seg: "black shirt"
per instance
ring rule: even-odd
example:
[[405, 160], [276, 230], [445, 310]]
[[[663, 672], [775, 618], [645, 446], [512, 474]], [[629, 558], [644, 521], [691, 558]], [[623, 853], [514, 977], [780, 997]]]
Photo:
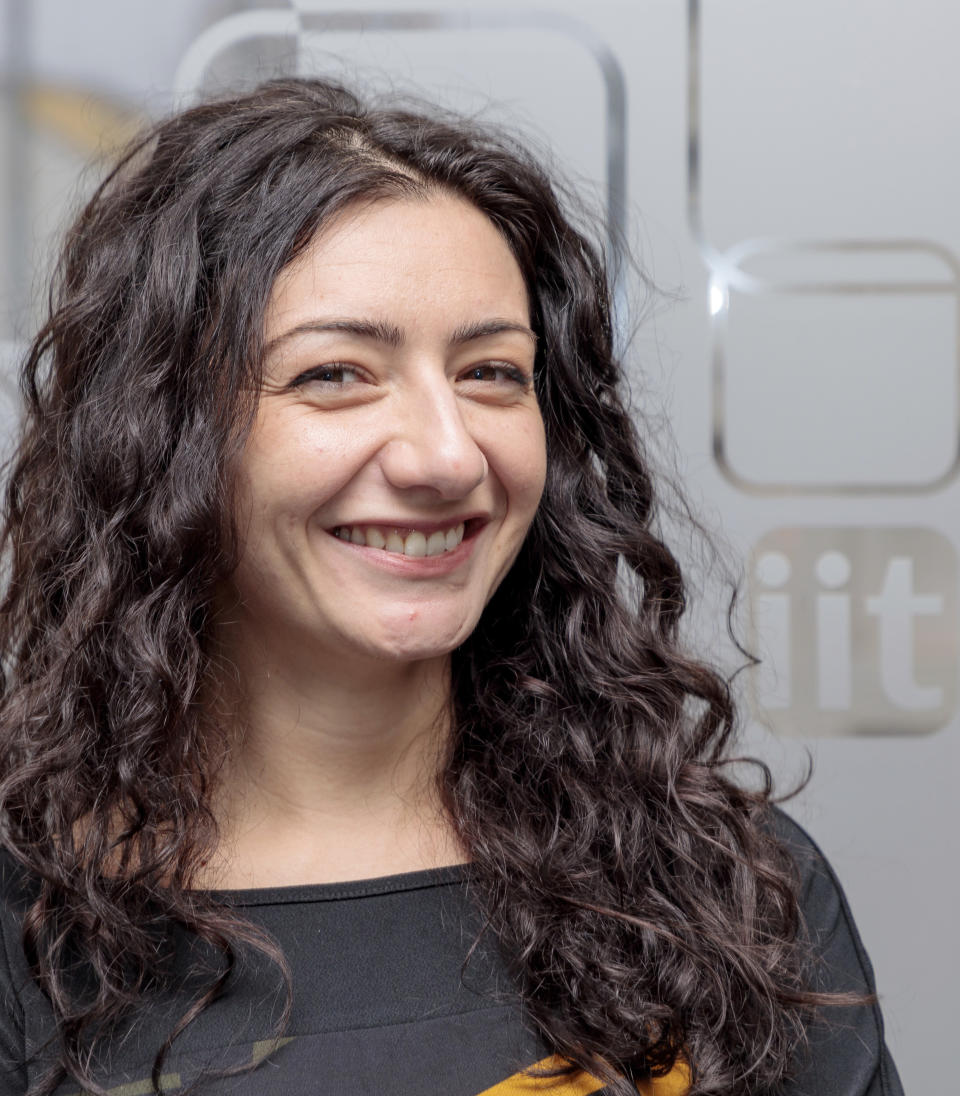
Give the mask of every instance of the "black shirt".
[[[340, 1096], [511, 1096], [542, 1091], [558, 1096], [582, 1096], [601, 1091], [600, 1083], [582, 1074], [552, 1088], [536, 1086], [518, 1072], [548, 1058], [549, 1052], [528, 1024], [494, 946], [487, 940], [466, 960], [481, 921], [469, 890], [469, 867], [453, 867], [356, 882], [223, 892], [222, 898], [268, 931], [282, 947], [293, 973], [294, 999], [292, 1019], [279, 1046], [269, 1039], [282, 991], [274, 966], [254, 960], [246, 963], [223, 998], [210, 1005], [176, 1042], [165, 1067], [165, 1090], [176, 1094], [202, 1071], [261, 1061], [253, 1072], [202, 1082], [198, 1093], [246, 1096]], [[0, 862], [0, 1096], [22, 1096], [50, 1062], [51, 1008], [30, 978], [20, 943], [20, 918], [29, 890], [7, 855]], [[795, 1080], [782, 1090], [782, 1096], [902, 1096], [902, 1088], [884, 1043], [879, 1007], [832, 1008], [814, 1025]], [[807, 834], [780, 813], [776, 825], [798, 861], [803, 881], [801, 903], [821, 964], [823, 988], [874, 992], [872, 971], [837, 879]], [[153, 1054], [183, 1009], [183, 999], [158, 1001], [113, 1043], [99, 1065], [103, 1083], [119, 1096], [147, 1096]], [[687, 1087], [681, 1069], [642, 1090], [652, 1096], [679, 1096]], [[57, 1096], [79, 1096], [77, 1084], [65, 1081]]]

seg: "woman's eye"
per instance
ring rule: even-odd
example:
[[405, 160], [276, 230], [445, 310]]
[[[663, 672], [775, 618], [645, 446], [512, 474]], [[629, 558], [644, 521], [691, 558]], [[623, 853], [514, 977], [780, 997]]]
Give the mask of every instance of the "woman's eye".
[[331, 387], [343, 388], [360, 380], [359, 370], [355, 367], [342, 363], [329, 363], [309, 370], [298, 376], [294, 382], [294, 386], [299, 386], [309, 383], [317, 383]]
[[512, 383], [525, 387], [530, 383], [529, 378], [523, 371], [507, 363], [491, 362], [493, 363], [484, 363], [471, 367], [462, 375], [462, 379], [469, 381], [478, 381], [498, 383]]

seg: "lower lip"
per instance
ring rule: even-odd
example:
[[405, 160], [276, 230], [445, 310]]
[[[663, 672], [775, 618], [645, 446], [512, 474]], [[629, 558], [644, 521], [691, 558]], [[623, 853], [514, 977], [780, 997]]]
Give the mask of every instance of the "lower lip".
[[475, 541], [483, 526], [470, 531], [456, 548], [436, 556], [413, 557], [363, 545], [358, 545], [329, 534], [343, 549], [357, 553], [366, 562], [390, 573], [404, 577], [415, 578], [425, 578], [445, 575], [451, 573], [464, 563], [472, 553]]

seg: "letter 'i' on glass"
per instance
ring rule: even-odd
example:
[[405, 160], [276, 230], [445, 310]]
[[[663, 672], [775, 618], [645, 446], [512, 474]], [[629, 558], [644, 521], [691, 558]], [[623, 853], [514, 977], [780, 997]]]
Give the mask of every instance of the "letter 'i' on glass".
[[818, 700], [820, 708], [826, 710], [846, 710], [852, 706], [852, 656], [851, 603], [850, 594], [841, 590], [849, 581], [851, 572], [850, 560], [839, 551], [827, 551], [820, 556], [816, 564], [816, 577], [824, 590], [817, 594], [816, 605], [817, 618]]

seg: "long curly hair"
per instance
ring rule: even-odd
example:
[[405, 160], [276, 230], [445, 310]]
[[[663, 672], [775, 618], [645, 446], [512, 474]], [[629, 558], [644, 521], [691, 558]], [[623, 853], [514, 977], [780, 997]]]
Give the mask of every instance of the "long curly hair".
[[736, 712], [725, 677], [687, 653], [678, 634], [686, 593], [678, 562], [658, 536], [654, 483], [622, 391], [603, 257], [553, 181], [517, 139], [437, 111], [372, 106], [327, 81], [288, 79], [180, 112], [144, 135], [102, 183], [67, 235], [44, 326], [33, 343], [21, 374], [27, 412], [7, 483], [2, 539], [8, 583], [0, 614], [0, 839], [38, 886], [24, 920], [24, 950], [58, 1020], [59, 1058], [33, 1092], [46, 1096], [67, 1076], [96, 1093], [93, 1048], [163, 981], [162, 925], [176, 925], [211, 945], [222, 958], [157, 1055], [153, 1086], [176, 1036], [220, 993], [242, 948], [258, 948], [287, 971], [277, 945], [192, 883], [218, 837], [210, 802], [226, 734], [210, 715], [221, 668], [211, 641], [215, 590], [237, 565], [239, 538], [229, 512], [234, 468], [256, 409], [265, 305], [276, 277], [337, 212], [363, 199], [444, 192], [462, 197], [486, 214], [506, 239], [527, 283], [539, 346], [535, 385], [546, 428], [548, 468], [544, 498], [519, 556], [470, 638], [452, 655], [452, 733], [438, 778], [446, 809], [473, 863], [474, 888], [531, 1017], [550, 1048], [625, 1096], [641, 1078], [666, 1074], [680, 1057], [690, 1067], [693, 1094], [759, 1092], [785, 1078], [816, 994], [808, 992], [791, 860], [770, 832], [770, 773], [750, 790], [731, 779], [728, 763]]

